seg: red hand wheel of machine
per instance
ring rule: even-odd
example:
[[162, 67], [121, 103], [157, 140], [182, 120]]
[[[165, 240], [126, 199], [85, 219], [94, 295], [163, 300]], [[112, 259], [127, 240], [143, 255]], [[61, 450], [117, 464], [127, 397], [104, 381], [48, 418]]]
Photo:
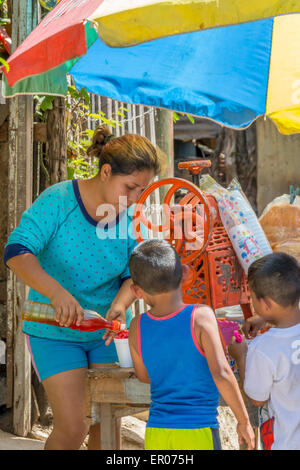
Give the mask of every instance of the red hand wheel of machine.
[[[212, 218], [209, 206], [204, 196], [197, 186], [185, 180], [178, 178], [168, 178], [152, 183], [144, 192], [135, 207], [133, 218], [134, 233], [138, 242], [145, 240], [141, 230], [141, 224], [153, 232], [154, 238], [163, 238], [169, 242], [175, 249], [180, 257], [182, 264], [189, 264], [199, 256], [205, 249], [209, 241], [212, 229]], [[160, 206], [162, 210], [161, 214], [165, 220], [159, 224], [155, 223], [144, 215], [146, 201], [150, 199], [154, 192], [163, 187], [171, 186], [167, 191]], [[172, 204], [172, 199], [181, 188], [188, 191], [176, 204]], [[158, 235], [163, 233], [167, 234], [162, 237]], [[149, 206], [151, 210], [151, 203]]]
[[[188, 304], [201, 303], [209, 305], [214, 309], [222, 307], [240, 304], [246, 319], [252, 315], [249, 304], [249, 291], [246, 278], [239, 265], [231, 243], [220, 217], [217, 202], [213, 196], [199, 191], [199, 174], [203, 168], [211, 166], [211, 162], [207, 160], [185, 161], [178, 164], [179, 168], [188, 170], [193, 179], [193, 183], [179, 178], [169, 178], [154, 183], [143, 193], [134, 210], [133, 221], [134, 232], [138, 243], [144, 240], [141, 228], [142, 224], [153, 232], [154, 238], [163, 238], [174, 246], [183, 264], [187, 265], [189, 269], [188, 275], [182, 283], [183, 301]], [[162, 187], [166, 195], [161, 206], [165, 222], [153, 223], [144, 213], [145, 203], [151, 201], [156, 190], [162, 191]], [[180, 188], [186, 190], [185, 196], [179, 195]], [[176, 198], [176, 204], [172, 203]], [[152, 206], [148, 204], [148, 209]]]

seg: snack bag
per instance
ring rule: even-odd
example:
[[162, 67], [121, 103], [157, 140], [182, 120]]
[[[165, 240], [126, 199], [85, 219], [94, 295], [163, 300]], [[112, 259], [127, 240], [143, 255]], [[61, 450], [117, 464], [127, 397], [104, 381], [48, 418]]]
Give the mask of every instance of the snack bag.
[[247, 273], [250, 265], [257, 259], [272, 252], [271, 247], [262, 229], [252, 208], [241, 190], [237, 180], [233, 180], [228, 189], [224, 188], [220, 185], [209, 175], [202, 175], [200, 182], [200, 189], [213, 195], [218, 203], [220, 216], [243, 270]]
[[254, 234], [258, 244], [263, 256], [272, 253], [272, 249], [267, 237], [255, 213], [246, 197], [241, 188], [236, 178], [234, 178], [228, 187], [231, 195], [236, 201], [240, 211], [240, 216], [243, 217], [247, 226]]

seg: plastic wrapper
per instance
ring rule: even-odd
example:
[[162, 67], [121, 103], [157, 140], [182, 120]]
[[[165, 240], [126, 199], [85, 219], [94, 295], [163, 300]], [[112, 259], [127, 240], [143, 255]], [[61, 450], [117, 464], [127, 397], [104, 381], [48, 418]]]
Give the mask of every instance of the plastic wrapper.
[[220, 185], [209, 175], [202, 175], [200, 182], [200, 189], [213, 195], [217, 199], [221, 219], [229, 237], [243, 270], [247, 273], [250, 265], [257, 259], [272, 252], [271, 246], [257, 218], [255, 213], [241, 189], [240, 185], [236, 179], [233, 180], [228, 188], [224, 188]]
[[269, 241], [273, 251], [279, 251], [284, 252], [293, 256], [300, 262], [300, 197], [297, 195], [292, 205], [290, 202], [290, 195], [285, 194], [276, 198], [272, 202], [267, 205], [260, 218], [260, 223]]

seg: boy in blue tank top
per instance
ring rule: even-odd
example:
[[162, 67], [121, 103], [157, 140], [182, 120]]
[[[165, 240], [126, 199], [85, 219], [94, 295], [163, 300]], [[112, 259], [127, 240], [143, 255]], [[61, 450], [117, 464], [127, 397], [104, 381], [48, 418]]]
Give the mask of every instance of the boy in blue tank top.
[[132, 289], [137, 298], [142, 298], [151, 309], [131, 321], [129, 340], [130, 348], [136, 374], [140, 381], [151, 384], [151, 403], [145, 438], [145, 450], [221, 450], [218, 428], [217, 413], [220, 392], [237, 419], [237, 431], [240, 444], [246, 442], [248, 449], [254, 449], [254, 433], [237, 382], [225, 356], [215, 316], [211, 308], [204, 305], [185, 305], [182, 300], [181, 281], [185, 271], [176, 252], [168, 242], [161, 240], [148, 240], [138, 245], [132, 253], [129, 264], [130, 273], [133, 281]]

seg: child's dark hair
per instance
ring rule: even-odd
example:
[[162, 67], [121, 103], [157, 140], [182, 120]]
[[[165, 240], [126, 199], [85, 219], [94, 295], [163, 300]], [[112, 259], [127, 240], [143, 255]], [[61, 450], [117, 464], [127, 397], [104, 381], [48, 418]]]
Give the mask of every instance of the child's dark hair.
[[182, 267], [179, 256], [175, 250], [167, 241], [155, 239], [151, 239], [140, 243], [132, 252], [129, 263], [129, 268], [132, 280], [136, 284], [148, 294], [153, 295], [169, 292], [177, 289], [180, 285], [182, 278]]
[[257, 260], [249, 267], [248, 276], [249, 287], [255, 294], [258, 299], [269, 297], [279, 305], [283, 307], [294, 305], [300, 301], [300, 266], [298, 262], [294, 257], [282, 252], [275, 252]]
[[119, 174], [126, 175], [131, 174], [135, 171], [153, 170], [156, 175], [160, 172], [160, 158], [157, 151], [148, 138], [134, 134], [126, 134], [116, 138], [110, 131], [108, 126], [103, 125], [96, 128], [92, 141], [92, 145], [87, 150], [87, 155], [93, 157], [99, 158], [99, 170], [106, 163], [110, 164], [113, 176]]

